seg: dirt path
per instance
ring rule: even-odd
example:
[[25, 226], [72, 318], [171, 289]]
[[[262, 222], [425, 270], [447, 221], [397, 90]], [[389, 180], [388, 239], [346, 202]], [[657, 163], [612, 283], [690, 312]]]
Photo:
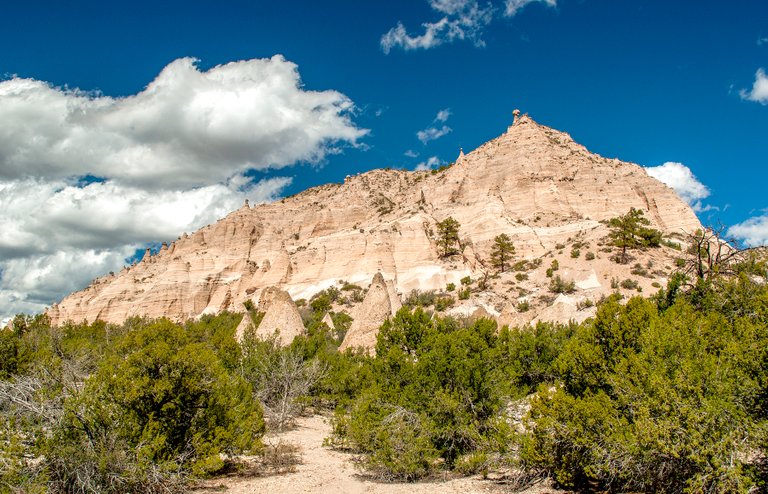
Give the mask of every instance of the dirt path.
[[[451, 493], [473, 494], [506, 493], [511, 492], [498, 484], [476, 478], [465, 478], [409, 484], [394, 484], [375, 482], [360, 475], [359, 471], [355, 468], [350, 454], [338, 452], [322, 446], [323, 440], [330, 432], [330, 427], [323, 416], [313, 416], [299, 419], [297, 429], [280, 434], [267, 436], [266, 441], [273, 442], [282, 441], [299, 445], [302, 462], [293, 473], [263, 477], [236, 477], [220, 478], [205, 482], [195, 493], [225, 492], [229, 494], [263, 493], [274, 494], [323, 493], [346, 494], [370, 493], [383, 494], [406, 494]], [[527, 490], [524, 494], [538, 494], [553, 493], [558, 491], [541, 486]]]

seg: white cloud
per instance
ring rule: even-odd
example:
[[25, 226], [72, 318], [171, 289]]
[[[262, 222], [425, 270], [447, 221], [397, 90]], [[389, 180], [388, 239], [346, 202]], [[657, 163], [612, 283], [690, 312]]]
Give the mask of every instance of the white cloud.
[[432, 156], [425, 161], [417, 164], [414, 171], [426, 171], [434, 169], [440, 166], [445, 163], [436, 156]]
[[758, 38], [757, 43], [758, 46], [761, 46], [765, 44], [768, 44], [768, 37], [760, 37], [762, 38]]
[[710, 207], [703, 207], [701, 201], [709, 197], [710, 193], [709, 189], [697, 179], [690, 169], [681, 163], [671, 162], [667, 162], [662, 165], [654, 167], [646, 167], [645, 170], [650, 176], [660, 181], [670, 187], [697, 212], [701, 212], [712, 208]]
[[401, 22], [382, 36], [380, 42], [382, 50], [387, 54], [394, 48], [398, 47], [407, 51], [421, 49], [429, 49], [447, 43], [459, 40], [468, 40], [477, 46], [485, 46], [481, 36], [485, 28], [492, 21], [494, 8], [489, 4], [482, 8], [477, 0], [430, 0], [430, 8], [444, 15], [438, 21], [423, 23], [424, 33], [419, 35], [410, 35]]
[[452, 129], [444, 124], [441, 128], [431, 127], [417, 132], [417, 137], [423, 144], [427, 144], [430, 141], [438, 139], [446, 135], [452, 131]]
[[728, 236], [739, 240], [749, 247], [768, 246], [768, 214], [750, 218], [743, 222], [732, 226], [728, 231]]
[[350, 121], [353, 102], [337, 91], [307, 91], [302, 88], [296, 65], [279, 56], [271, 58], [234, 62], [201, 72], [190, 57], [171, 62], [141, 93], [123, 98], [114, 98], [56, 88], [37, 80], [14, 78], [0, 83], [0, 165], [0, 178], [13, 179], [31, 176], [62, 178], [89, 174], [147, 187], [195, 187], [225, 180], [235, 174], [250, 169], [280, 168], [301, 161], [317, 162], [334, 149], [334, 143], [355, 143], [366, 133]]
[[477, 2], [465, 0], [429, 0], [430, 7], [439, 12], [449, 15], [454, 15], [459, 13], [470, 5]]
[[445, 123], [451, 115], [450, 109], [443, 109], [438, 112], [432, 123], [433, 125], [417, 132], [417, 137], [423, 144], [427, 144], [430, 141], [438, 139], [446, 135], [453, 130], [445, 124], [440, 127], [434, 125], [438, 123]]
[[270, 59], [235, 62], [200, 72], [191, 58], [171, 62], [147, 88], [134, 96], [115, 98], [53, 87], [37, 80], [14, 78], [0, 83], [0, 209], [0, 320], [18, 312], [37, 312], [100, 275], [121, 269], [127, 257], [148, 243], [166, 241], [213, 222], [242, 205], [246, 198], [255, 203], [276, 199], [291, 181], [291, 177], [273, 177], [255, 181], [247, 171], [282, 168], [300, 162], [317, 162], [346, 145], [357, 146], [366, 131], [352, 123], [353, 102], [337, 91], [309, 91], [302, 87], [296, 66], [279, 56]]
[[404, 155], [407, 157], [411, 158], [415, 158], [419, 156], [419, 153], [410, 149], [406, 151], [405, 151]]
[[522, 9], [529, 4], [538, 2], [543, 3], [548, 6], [554, 8], [557, 4], [556, 0], [505, 0], [505, 16], [510, 17], [514, 16]]
[[768, 105], [768, 77], [763, 69], [761, 68], [756, 71], [756, 77], [752, 89], [748, 91], [743, 88], [739, 93], [742, 99], [757, 102], [763, 105]]

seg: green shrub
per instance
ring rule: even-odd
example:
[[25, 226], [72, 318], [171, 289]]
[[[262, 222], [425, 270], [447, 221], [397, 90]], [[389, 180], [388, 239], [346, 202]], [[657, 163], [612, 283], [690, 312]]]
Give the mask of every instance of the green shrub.
[[441, 312], [446, 310], [454, 305], [455, 301], [453, 297], [449, 296], [443, 297], [437, 297], [435, 301], [435, 310]]
[[470, 298], [471, 291], [469, 287], [465, 287], [467, 288], [460, 289], [458, 292], [458, 296], [459, 300], [466, 300]]
[[580, 250], [576, 248], [573, 248], [570, 254], [571, 258], [579, 258], [580, 256]]
[[585, 254], [585, 259], [589, 261], [594, 260], [596, 256], [595, 255], [592, 251], [590, 251]]
[[420, 307], [428, 308], [429, 307], [434, 306], [438, 297], [434, 290], [426, 291], [421, 291], [417, 289], [413, 289], [406, 298], [403, 305], [413, 308]]
[[754, 361], [753, 345], [768, 336], [749, 321], [731, 322], [722, 314], [696, 311], [687, 301], [680, 300], [661, 314], [649, 300], [634, 297], [623, 307], [616, 297], [610, 297], [600, 307], [594, 320], [579, 326], [575, 335], [567, 342], [556, 363], [563, 387], [540, 387], [534, 399], [521, 451], [521, 459], [526, 468], [552, 475], [560, 486], [573, 489], [596, 488], [627, 492], [746, 492], [757, 489], [762, 475], [742, 453], [765, 443], [763, 433], [752, 427], [765, 421], [764, 409], [743, 398], [765, 387], [753, 373], [762, 366]]
[[264, 425], [261, 408], [252, 398], [250, 386], [241, 378], [229, 374], [208, 344], [192, 341], [190, 332], [168, 321], [160, 320], [127, 333], [115, 346], [114, 353], [100, 363], [95, 374], [88, 378], [81, 392], [67, 396], [64, 409], [68, 411], [43, 445], [46, 471], [54, 491], [97, 489], [104, 492], [159, 492], [181, 483], [185, 475], [206, 476], [221, 470], [227, 455], [248, 451], [256, 453], [260, 450]]
[[528, 279], [529, 278], [527, 274], [525, 273], [516, 273], [515, 278], [518, 282], [520, 282]]
[[446, 291], [448, 292], [452, 292], [454, 291], [456, 287], [455, 283], [448, 283], [446, 287]]
[[549, 285], [549, 290], [554, 293], [565, 293], [567, 294], [575, 292], [576, 288], [575, 282], [572, 280], [564, 280], [559, 275], [554, 277], [551, 281]]
[[629, 278], [627, 279], [622, 280], [620, 284], [621, 288], [632, 290], [636, 289], [640, 286], [636, 280], [630, 279]]

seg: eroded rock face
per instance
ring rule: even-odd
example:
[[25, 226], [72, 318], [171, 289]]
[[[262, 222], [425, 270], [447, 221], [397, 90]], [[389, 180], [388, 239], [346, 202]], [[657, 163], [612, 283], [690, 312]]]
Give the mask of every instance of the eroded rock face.
[[352, 316], [353, 320], [339, 349], [343, 351], [348, 348], [355, 348], [360, 347], [372, 352], [376, 344], [376, 339], [380, 327], [386, 320], [394, 315], [400, 307], [399, 297], [392, 295], [392, 288], [391, 284], [386, 283], [381, 273], [375, 273], [371, 285], [363, 301], [353, 312]]
[[[88, 288], [70, 295], [47, 311], [53, 323], [102, 320], [118, 323], [132, 316], [167, 317], [178, 320], [226, 310], [243, 311], [243, 301], [260, 299], [268, 286], [287, 291], [294, 299], [307, 298], [341, 280], [364, 285], [377, 272], [390, 282], [389, 297], [392, 304], [400, 303], [395, 293], [405, 294], [413, 290], [442, 289], [468, 275], [476, 278], [489, 254], [494, 236], [507, 233], [516, 246], [516, 259], [548, 256], [568, 238], [582, 237], [595, 242], [608, 232], [602, 221], [625, 213], [632, 207], [644, 210], [654, 226], [667, 233], [690, 232], [701, 226], [691, 209], [669, 188], [647, 175], [641, 166], [593, 155], [566, 134], [538, 124], [524, 114], [501, 136], [460, 157], [456, 164], [439, 173], [378, 170], [348, 178], [345, 183], [319, 186], [278, 202], [251, 207], [246, 205], [216, 223], [181, 237], [154, 256], [148, 255], [137, 265], [123, 269], [120, 273], [95, 280]], [[460, 236], [468, 242], [462, 256], [443, 261], [438, 255], [435, 224], [450, 215], [461, 223]], [[590, 266], [574, 265], [569, 273], [591, 293], [610, 290], [605, 264]]]

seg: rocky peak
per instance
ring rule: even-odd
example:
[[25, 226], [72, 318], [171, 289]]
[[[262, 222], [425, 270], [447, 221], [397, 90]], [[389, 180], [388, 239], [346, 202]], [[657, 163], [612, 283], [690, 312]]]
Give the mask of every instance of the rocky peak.
[[[482, 305], [492, 316], [528, 300], [532, 307], [527, 317], [542, 313], [554, 303], [545, 296], [550, 279], [543, 275], [550, 261], [559, 260], [562, 275], [577, 282], [579, 292], [559, 302], [557, 314], [566, 314], [562, 307], [576, 307], [580, 300], [611, 292], [611, 278], [630, 278], [629, 266], [617, 267], [601, 249], [608, 228], [600, 222], [626, 213], [631, 207], [644, 210], [654, 227], [672, 237], [701, 227], [694, 213], [672, 190], [651, 177], [640, 166], [592, 154], [567, 134], [544, 126], [518, 111], [513, 124], [502, 135], [465, 154], [462, 149], [456, 163], [443, 171], [376, 170], [348, 177], [343, 183], [319, 186], [273, 203], [242, 207], [217, 222], [186, 236], [117, 274], [97, 279], [86, 289], [72, 294], [47, 311], [53, 323], [99, 319], [118, 323], [132, 316], [167, 317], [179, 320], [225, 310], [242, 311], [245, 299], [267, 301], [282, 289], [294, 299], [306, 298], [341, 281], [371, 286], [386, 308], [381, 282], [387, 287], [390, 314], [399, 303], [399, 295], [415, 290], [442, 290], [466, 277], [476, 280], [490, 272], [489, 257], [494, 237], [503, 233], [511, 237], [516, 249], [515, 260], [540, 263], [525, 273], [527, 279], [516, 280], [513, 273], [503, 276], [456, 306], [469, 315]], [[460, 256], [442, 258], [437, 246], [436, 223], [450, 216], [459, 221], [463, 250]], [[652, 282], [662, 283], [675, 252], [667, 252], [640, 260], [655, 263], [655, 277], [638, 280], [646, 292], [653, 290]], [[597, 257], [592, 262], [582, 259], [587, 249]], [[581, 250], [581, 257], [570, 259], [570, 249]]]

